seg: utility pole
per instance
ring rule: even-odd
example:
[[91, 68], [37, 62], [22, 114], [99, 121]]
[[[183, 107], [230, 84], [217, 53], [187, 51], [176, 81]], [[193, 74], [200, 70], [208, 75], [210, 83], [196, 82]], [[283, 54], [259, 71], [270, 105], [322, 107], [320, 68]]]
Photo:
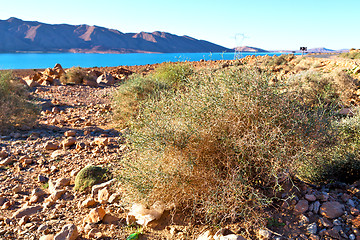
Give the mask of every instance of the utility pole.
[[303, 56], [305, 51], [307, 51], [307, 47], [300, 47], [300, 51], [302, 51], [302, 56]]

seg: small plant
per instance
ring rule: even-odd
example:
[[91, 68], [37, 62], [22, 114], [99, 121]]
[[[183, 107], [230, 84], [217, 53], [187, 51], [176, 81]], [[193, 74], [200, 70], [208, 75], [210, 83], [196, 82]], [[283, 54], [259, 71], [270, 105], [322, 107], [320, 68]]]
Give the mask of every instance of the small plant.
[[49, 183], [47, 182], [43, 184], [42, 187], [44, 189], [48, 189], [49, 187]]
[[267, 227], [271, 228], [272, 227], [282, 227], [286, 225], [285, 223], [281, 222], [279, 222], [279, 220], [275, 218], [266, 218], [267, 222]]
[[127, 240], [135, 240], [139, 239], [139, 237], [142, 233], [142, 228], [138, 228], [136, 232], [129, 235], [126, 239]]
[[76, 190], [83, 191], [87, 189], [92, 187], [93, 185], [98, 184], [104, 182], [109, 179], [110, 174], [108, 170], [107, 169], [100, 166], [89, 165], [82, 169], [76, 176], [75, 181], [75, 185], [74, 189]]

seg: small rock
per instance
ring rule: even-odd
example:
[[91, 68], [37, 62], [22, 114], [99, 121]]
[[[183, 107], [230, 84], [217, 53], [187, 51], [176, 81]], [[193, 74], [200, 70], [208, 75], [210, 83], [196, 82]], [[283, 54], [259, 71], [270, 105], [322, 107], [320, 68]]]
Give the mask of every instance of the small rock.
[[40, 232], [42, 232], [50, 228], [46, 225], [42, 224], [38, 227], [37, 231]]
[[33, 196], [41, 197], [42, 196], [46, 194], [47, 193], [40, 188], [36, 188], [34, 189], [33, 190], [31, 194]]
[[109, 145], [109, 139], [107, 138], [95, 138], [93, 142], [94, 146], [95, 145], [101, 146], [100, 147]]
[[98, 191], [98, 202], [102, 204], [106, 203], [108, 201], [109, 197], [109, 193], [107, 189], [108, 188], [104, 188]]
[[66, 186], [70, 185], [71, 179], [69, 178], [63, 178], [65, 177], [58, 179], [56, 182], [55, 186], [60, 187]]
[[309, 207], [308, 201], [306, 200], [300, 200], [295, 206], [294, 210], [297, 214], [301, 214], [307, 211]]
[[109, 214], [105, 214], [104, 218], [102, 220], [103, 223], [108, 224], [114, 224], [118, 223], [120, 219], [119, 218]]
[[117, 199], [118, 201], [121, 195], [116, 193], [113, 194], [109, 197], [108, 202], [109, 203], [111, 204], [117, 201]]
[[317, 201], [313, 203], [313, 213], [318, 214], [320, 208], [320, 204], [321, 205], [319, 201]]
[[85, 208], [90, 207], [96, 205], [96, 203], [94, 199], [93, 198], [89, 198], [85, 200], [81, 203], [82, 208], [83, 207], [87, 207]]
[[92, 239], [98, 239], [103, 237], [103, 236], [102, 232], [98, 229], [96, 228], [92, 228], [88, 233], [88, 237]]
[[53, 142], [49, 142], [51, 141], [47, 142], [46, 142], [44, 146], [45, 150], [57, 150], [59, 147], [59, 145]]
[[214, 239], [212, 234], [210, 230], [208, 230], [202, 233], [198, 236], [197, 240], [210, 240]]
[[105, 214], [106, 214], [104, 209], [102, 207], [98, 207], [96, 208], [91, 210], [87, 217], [84, 220], [85, 223], [96, 223], [100, 221], [104, 218]]
[[67, 137], [72, 137], [76, 136], [76, 131], [74, 130], [70, 130], [68, 131], [67, 131], [63, 134]]
[[111, 179], [113, 180], [110, 180], [106, 182], [99, 184], [97, 184], [93, 186], [92, 185], [91, 196], [94, 197], [98, 194], [99, 190], [103, 189], [104, 188], [108, 187], [117, 180], [115, 179]]
[[272, 234], [269, 230], [265, 229], [259, 229], [258, 232], [259, 237], [263, 239], [270, 239], [272, 235]]
[[47, 234], [49, 235], [44, 235], [39, 238], [39, 240], [54, 240], [54, 235], [52, 234]]
[[108, 73], [106, 73], [102, 74], [102, 75], [98, 77], [96, 82], [99, 84], [112, 85], [116, 82], [115, 81], [112, 75]]
[[9, 157], [1, 161], [0, 162], [0, 166], [5, 166], [10, 165], [13, 161], [13, 159]]
[[51, 155], [50, 157], [51, 159], [55, 159], [60, 158], [66, 155], [66, 151], [62, 150], [55, 150]]
[[3, 150], [4, 151], [0, 151], [0, 159], [4, 159], [8, 157], [8, 153], [7, 152]]
[[38, 180], [40, 183], [44, 183], [48, 182], [49, 179], [46, 177], [42, 175], [38, 175]]
[[68, 225], [63, 226], [62, 230], [54, 236], [54, 240], [74, 240], [79, 236], [78, 231], [76, 225], [72, 224], [68, 224]]
[[343, 205], [338, 202], [334, 201], [330, 201], [330, 202], [324, 202], [320, 208], [320, 214], [328, 218], [333, 219], [342, 216], [344, 213], [344, 205]]
[[15, 218], [20, 218], [24, 216], [29, 216], [34, 214], [42, 210], [42, 206], [38, 206], [40, 205], [36, 206], [26, 206], [20, 209], [14, 213], [12, 217]]
[[307, 230], [310, 234], [314, 234], [314, 236], [317, 232], [317, 227], [316, 223], [312, 223], [307, 226]]
[[70, 137], [66, 139], [61, 142], [61, 144], [65, 150], [66, 149], [69, 148], [76, 143], [76, 138], [74, 137]]
[[325, 218], [319, 218], [320, 224], [324, 227], [328, 228], [329, 227], [333, 227], [333, 226], [332, 222]]
[[12, 190], [13, 193], [16, 194], [22, 191], [22, 190], [21, 186], [17, 185], [13, 187]]
[[305, 199], [312, 202], [316, 201], [316, 196], [312, 194], [307, 194], [306, 196], [305, 194]]

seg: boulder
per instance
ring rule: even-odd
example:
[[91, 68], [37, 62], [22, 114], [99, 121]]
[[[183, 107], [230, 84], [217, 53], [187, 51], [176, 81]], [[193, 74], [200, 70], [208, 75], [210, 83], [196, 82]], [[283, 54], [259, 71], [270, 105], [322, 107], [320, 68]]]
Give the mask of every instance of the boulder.
[[103, 74], [97, 78], [97, 83], [99, 84], [112, 85], [116, 82], [115, 81], [112, 75], [108, 73], [105, 73]]

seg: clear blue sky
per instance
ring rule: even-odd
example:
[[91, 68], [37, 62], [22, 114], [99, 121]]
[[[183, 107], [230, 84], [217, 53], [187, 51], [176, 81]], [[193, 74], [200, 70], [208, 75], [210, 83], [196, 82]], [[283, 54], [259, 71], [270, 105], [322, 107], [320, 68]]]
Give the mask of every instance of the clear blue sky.
[[179, 35], [187, 35], [199, 39], [207, 40], [231, 48], [237, 45], [244, 45], [258, 47], [270, 50], [284, 49], [291, 50], [297, 49], [301, 46], [313, 47], [326, 47], [332, 49], [353, 48], [360, 48], [360, 0], [218, 0], [102, 0], [98, 1], [82, 0], [63, 0], [59, 1], [39, 0], [2, 0], [0, 6], [0, 19], [4, 20], [13, 17], [29, 20], [55, 24], [62, 23], [96, 25], [116, 29], [122, 32], [144, 32], [163, 31]]

